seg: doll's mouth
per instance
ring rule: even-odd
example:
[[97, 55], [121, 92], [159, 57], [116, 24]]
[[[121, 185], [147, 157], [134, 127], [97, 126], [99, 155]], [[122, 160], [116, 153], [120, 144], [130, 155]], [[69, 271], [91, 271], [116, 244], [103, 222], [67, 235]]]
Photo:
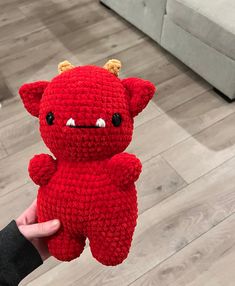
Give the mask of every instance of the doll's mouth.
[[67, 127], [74, 128], [104, 128], [106, 126], [105, 121], [101, 118], [100, 118], [96, 121], [96, 125], [77, 125], [75, 124], [75, 120], [72, 118], [71, 118], [67, 121], [66, 125]]
[[67, 127], [74, 128], [100, 128], [102, 127], [94, 126], [83, 126], [85, 125], [78, 126], [80, 125], [76, 125], [74, 126], [69, 126]]

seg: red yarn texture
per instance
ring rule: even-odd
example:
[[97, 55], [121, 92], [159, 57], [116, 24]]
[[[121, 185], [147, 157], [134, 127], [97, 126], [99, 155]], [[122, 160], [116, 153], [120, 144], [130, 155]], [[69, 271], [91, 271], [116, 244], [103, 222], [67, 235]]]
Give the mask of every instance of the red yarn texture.
[[[134, 155], [122, 153], [131, 142], [133, 129], [133, 119], [147, 104], [152, 97], [155, 91], [154, 85], [148, 81], [134, 78], [122, 80], [103, 68], [94, 66], [75, 67], [59, 75], [50, 82], [42, 81], [23, 85], [19, 91], [26, 109], [33, 115], [39, 117], [41, 137], [54, 155], [55, 159], [49, 155], [43, 154], [34, 156], [29, 165], [29, 174], [33, 181], [40, 186], [38, 191], [37, 204], [37, 213], [39, 222], [57, 218], [61, 221], [62, 226], [59, 232], [47, 239], [48, 246], [50, 253], [58, 259], [64, 261], [69, 261], [80, 256], [84, 248], [86, 238], [89, 238], [91, 253], [101, 264], [114, 266], [121, 263], [128, 255], [137, 219], [137, 197], [135, 183], [141, 173], [141, 163]], [[69, 118], [73, 120], [75, 126], [67, 126]], [[101, 120], [104, 124], [100, 127], [97, 120]], [[116, 120], [114, 114], [119, 114]]]

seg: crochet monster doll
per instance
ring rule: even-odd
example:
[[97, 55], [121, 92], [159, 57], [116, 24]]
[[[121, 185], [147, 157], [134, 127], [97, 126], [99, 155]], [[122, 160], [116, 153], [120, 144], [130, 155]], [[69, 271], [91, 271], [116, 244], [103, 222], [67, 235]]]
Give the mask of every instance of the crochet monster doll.
[[55, 157], [45, 154], [35, 155], [30, 161], [28, 170], [31, 178], [39, 187], [37, 199], [37, 211], [38, 221], [41, 222], [57, 218], [61, 221], [61, 228], [57, 233], [46, 240], [50, 253], [59, 260], [68, 261], [80, 256], [84, 248], [86, 238], [89, 238], [91, 253], [101, 264], [114, 266], [121, 263], [128, 255], [137, 218], [137, 199], [135, 183], [141, 173], [141, 163], [133, 154], [123, 153], [131, 141], [133, 130], [133, 118], [145, 108], [155, 91], [155, 86], [148, 81], [136, 78], [119, 79], [118, 74], [122, 64], [117, 60], [109, 60], [104, 67], [90, 66], [75, 67], [66, 61], [59, 65], [60, 74], [50, 81], [40, 81], [23, 85], [19, 92], [25, 107], [29, 113], [39, 118], [41, 136], [47, 146]]

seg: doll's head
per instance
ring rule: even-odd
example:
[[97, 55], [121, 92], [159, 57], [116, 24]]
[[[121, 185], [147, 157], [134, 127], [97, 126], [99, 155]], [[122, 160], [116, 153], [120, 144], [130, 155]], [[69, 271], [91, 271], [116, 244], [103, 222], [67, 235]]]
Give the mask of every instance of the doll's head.
[[118, 77], [118, 73], [121, 66], [120, 62], [116, 60], [110, 60], [103, 68], [95, 66], [90, 66], [74, 67], [66, 61], [59, 65], [60, 74], [54, 78], [51, 82], [41, 81], [33, 83], [25, 84], [19, 90], [22, 99], [26, 109], [34, 116], [39, 117], [41, 135], [45, 143], [57, 159], [69, 161], [89, 161], [105, 159], [125, 150], [131, 141], [133, 129], [133, 119], [137, 114], [143, 110], [155, 92], [155, 88], [153, 84], [142, 79], [132, 78], [121, 80]]

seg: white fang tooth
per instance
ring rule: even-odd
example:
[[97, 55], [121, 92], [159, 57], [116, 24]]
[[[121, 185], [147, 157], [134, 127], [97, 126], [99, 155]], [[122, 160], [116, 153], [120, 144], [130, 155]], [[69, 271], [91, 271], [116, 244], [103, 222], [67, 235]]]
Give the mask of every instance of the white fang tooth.
[[75, 126], [75, 122], [74, 119], [71, 118], [67, 121], [66, 126]]
[[106, 125], [105, 121], [101, 118], [99, 118], [96, 122], [96, 126], [99, 127], [104, 128]]
[[71, 118], [67, 121], [66, 126], [70, 126], [72, 118]]

